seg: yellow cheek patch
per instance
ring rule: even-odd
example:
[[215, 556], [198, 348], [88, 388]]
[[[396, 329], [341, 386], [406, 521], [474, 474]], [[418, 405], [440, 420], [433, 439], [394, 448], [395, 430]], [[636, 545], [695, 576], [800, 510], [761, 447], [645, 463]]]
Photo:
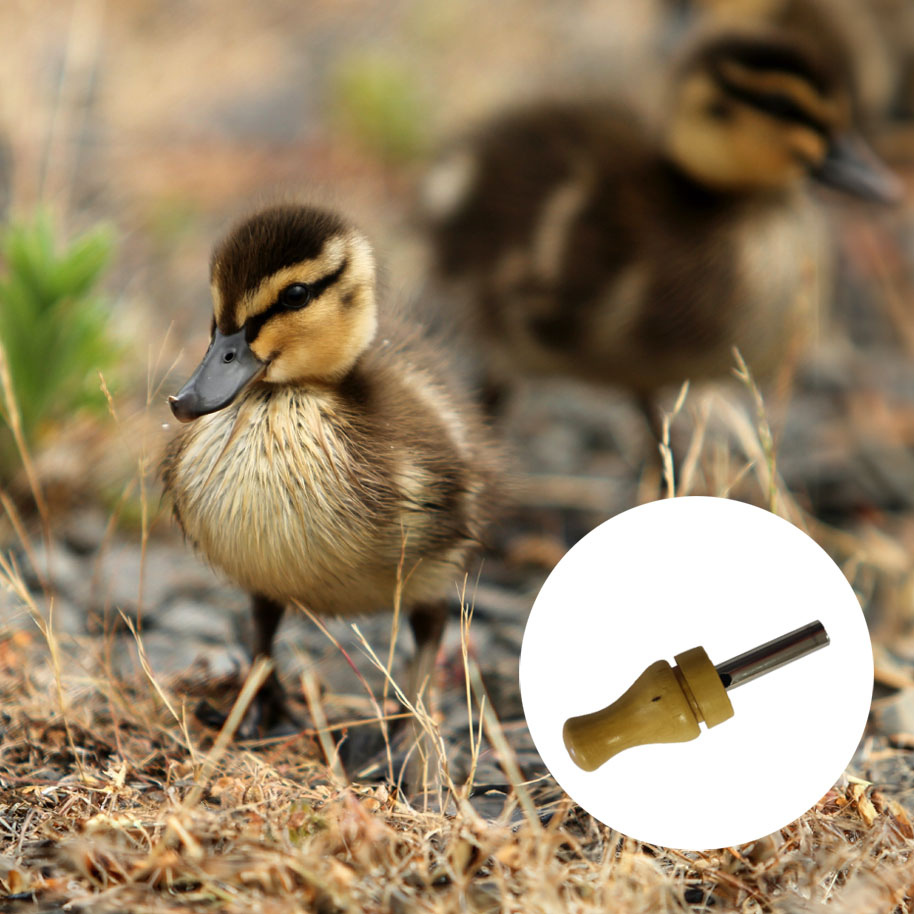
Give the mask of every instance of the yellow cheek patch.
[[294, 327], [290, 326], [289, 316], [278, 316], [270, 320], [264, 325], [256, 338], [251, 342], [250, 347], [254, 354], [263, 361], [268, 361], [277, 356], [288, 345], [301, 335]]
[[280, 314], [267, 321], [250, 347], [257, 357], [271, 363], [263, 379], [269, 382], [282, 383], [309, 379], [330, 382], [347, 372], [374, 335], [376, 328], [376, 315], [373, 298], [359, 298], [352, 307], [344, 307], [334, 294], [301, 311]]
[[823, 137], [814, 131], [799, 127], [790, 132], [788, 139], [788, 145], [797, 158], [806, 165], [814, 166], [820, 164], [825, 158], [827, 151], [827, 145]]
[[320, 302], [300, 312], [277, 315], [267, 322], [250, 346], [257, 358], [272, 362], [266, 376], [267, 380], [277, 382], [332, 375], [350, 345], [351, 335], [348, 323], [335, 302]]
[[[677, 113], [669, 139], [669, 147], [677, 163], [689, 174], [712, 187], [748, 187], [785, 186], [800, 176], [801, 167], [791, 144], [792, 134], [815, 133], [802, 127], [778, 123], [749, 105], [734, 100], [705, 74], [696, 74], [683, 81]], [[730, 116], [724, 120], [715, 119], [709, 113], [711, 104], [718, 101], [730, 105]]]

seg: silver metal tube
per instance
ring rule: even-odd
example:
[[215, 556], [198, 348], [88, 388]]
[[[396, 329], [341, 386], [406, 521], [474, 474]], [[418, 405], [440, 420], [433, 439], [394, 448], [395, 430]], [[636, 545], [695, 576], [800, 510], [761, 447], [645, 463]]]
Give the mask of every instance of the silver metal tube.
[[802, 627], [719, 664], [715, 668], [726, 690], [735, 688], [828, 645], [830, 639], [822, 623], [817, 620]]

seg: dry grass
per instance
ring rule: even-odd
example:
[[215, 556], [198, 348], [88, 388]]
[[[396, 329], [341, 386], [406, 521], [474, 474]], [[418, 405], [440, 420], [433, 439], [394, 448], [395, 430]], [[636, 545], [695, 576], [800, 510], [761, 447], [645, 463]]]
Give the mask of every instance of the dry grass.
[[[307, 674], [302, 684], [316, 727], [294, 737], [241, 749], [230, 740], [253, 689], [267, 671], [255, 665], [223, 731], [215, 737], [196, 723], [189, 707], [202, 692], [216, 693], [225, 683], [156, 680], [136, 635], [137, 677], [120, 681], [104, 663], [107, 652], [99, 641], [63, 643], [50, 620], [43, 617], [13, 563], [0, 560], [0, 584], [15, 592], [36, 621], [37, 634], [20, 632], [0, 642], [0, 692], [2, 696], [0, 882], [2, 910], [41, 910], [160, 911], [187, 909], [230, 911], [466, 911], [785, 912], [814, 911], [908, 913], [914, 911], [914, 832], [906, 812], [877, 786], [848, 777], [797, 822], [751, 845], [702, 853], [681, 853], [638, 843], [596, 822], [563, 797], [541, 804], [545, 783], [526, 783], [485, 691], [482, 675], [468, 647], [473, 617], [468, 605], [460, 624], [472, 773], [484, 742], [493, 748], [512, 790], [502, 816], [482, 819], [471, 801], [473, 782], [453, 782], [436, 717], [422, 703], [411, 709], [428, 738], [440, 812], [411, 805], [398, 791], [392, 762], [386, 783], [351, 783], [338, 760], [319, 681]], [[708, 431], [714, 406], [690, 403], [684, 389], [664, 427], [664, 467], [669, 494], [709, 490], [721, 495], [740, 487], [804, 520], [777, 477], [762, 400], [755, 426], [737, 409], [719, 408], [727, 434], [743, 441], [748, 457], [734, 447], [723, 472], [718, 434]], [[386, 663], [363, 638], [362, 651], [385, 677], [385, 694], [371, 695], [369, 723], [385, 720], [388, 692], [405, 700]], [[675, 473], [668, 428], [689, 408], [694, 420], [682, 471]], [[777, 792], [777, 783], [756, 783], [746, 789]], [[747, 372], [743, 381], [758, 394]]]
[[[4, 811], [0, 841], [0, 878], [6, 911], [14, 900], [40, 901], [46, 911], [67, 900], [71, 910], [160, 911], [190, 907], [215, 910], [422, 911], [807, 911], [828, 903], [831, 911], [911, 911], [914, 843], [910, 822], [900, 807], [876, 789], [855, 781], [830, 792], [811, 812], [778, 833], [753, 845], [713, 852], [682, 854], [642, 845], [595, 822], [565, 801], [546, 819], [527, 815], [518, 822], [482, 820], [457, 790], [449, 815], [418, 811], [387, 786], [343, 783], [317, 756], [316, 742], [308, 735], [243, 751], [188, 724], [187, 697], [200, 689], [197, 682], [117, 682], [91, 661], [61, 674], [61, 652], [42, 650], [40, 639], [21, 634], [0, 643], [0, 685], [4, 707], [0, 773]], [[777, 784], [756, 784], [754, 790], [777, 791]], [[716, 900], [712, 909], [702, 900], [709, 894]]]
[[[353, 625], [365, 658], [383, 675], [383, 694], [375, 695], [351, 658], [339, 647], [369, 694], [370, 715], [349, 725], [379, 724], [385, 733], [399, 701], [414, 716], [426, 754], [427, 801], [411, 805], [399, 790], [400, 775], [388, 744], [385, 782], [353, 783], [342, 766], [321, 685], [309, 671], [300, 682], [314, 727], [292, 738], [241, 749], [231, 738], [255, 689], [269, 671], [264, 663], [254, 665], [222, 731], [215, 737], [196, 722], [191, 707], [201, 694], [214, 696], [228, 684], [189, 678], [160, 682], [147, 661], [141, 633], [124, 617], [135, 638], [136, 676], [119, 679], [107, 663], [112, 647], [101, 639], [68, 642], [54, 631], [53, 593], [45, 593], [51, 611], [44, 615], [10, 556], [0, 556], [0, 586], [13, 592], [35, 621], [35, 631], [9, 634], [0, 641], [0, 692], [2, 696], [0, 880], [0, 909], [156, 912], [189, 908], [224, 911], [466, 911], [787, 912], [816, 911], [914, 913], [914, 831], [904, 809], [875, 785], [847, 778], [799, 820], [753, 845], [702, 853], [683, 853], [641, 844], [593, 820], [559, 792], [549, 777], [527, 782], [488, 697], [470, 645], [472, 602], [464, 584], [460, 632], [471, 774], [465, 782], [454, 782], [437, 716], [422, 700], [411, 706], [390, 671], [400, 614], [394, 613], [391, 649], [384, 660]], [[846, 557], [853, 572], [880, 565], [853, 537], [839, 536], [805, 515], [778, 476], [772, 434], [761, 394], [737, 352], [737, 372], [755, 407], [754, 420], [736, 402], [713, 392], [692, 398], [685, 385], [663, 423], [661, 450], [664, 495], [709, 494], [753, 499], [805, 527]], [[473, 804], [474, 772], [484, 747], [496, 756], [510, 790], [503, 814], [483, 819]], [[133, 484], [142, 499], [141, 549], [148, 543], [147, 479], [151, 461], [142, 447]], [[688, 445], [677, 467], [670, 433], [676, 424], [687, 426]], [[26, 555], [31, 550], [24, 524], [12, 513]], [[17, 415], [9, 383], [1, 385], [10, 416]], [[759, 783], [748, 789], [776, 792], [778, 784]], [[32, 474], [34, 500], [41, 502], [40, 481]], [[40, 536], [52, 541], [45, 512]], [[34, 462], [19, 441], [24, 466]]]

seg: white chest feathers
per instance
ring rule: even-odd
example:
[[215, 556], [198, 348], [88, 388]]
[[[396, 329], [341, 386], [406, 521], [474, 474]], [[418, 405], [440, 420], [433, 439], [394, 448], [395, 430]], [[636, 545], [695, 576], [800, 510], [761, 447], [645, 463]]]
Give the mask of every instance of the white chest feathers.
[[[186, 534], [210, 562], [245, 589], [280, 600], [297, 599], [319, 613], [368, 612], [390, 608], [398, 575], [410, 575], [408, 590], [412, 599], [433, 599], [454, 580], [468, 544], [456, 542], [416, 554], [403, 544], [422, 547], [424, 518], [414, 507], [424, 493], [412, 491], [434, 483], [411, 464], [407, 453], [389, 455], [383, 467], [372, 465], [370, 450], [353, 440], [353, 428], [339, 413], [331, 396], [290, 387], [273, 391], [271, 396], [255, 390], [226, 409], [199, 419], [188, 428], [170, 472], [173, 495]], [[414, 567], [398, 568], [404, 551]]]

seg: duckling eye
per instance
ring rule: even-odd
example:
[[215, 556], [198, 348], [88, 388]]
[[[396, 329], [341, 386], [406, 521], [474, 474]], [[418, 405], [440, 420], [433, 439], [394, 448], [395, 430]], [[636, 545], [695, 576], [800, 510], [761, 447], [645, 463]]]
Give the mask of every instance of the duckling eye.
[[311, 290], [306, 284], [296, 283], [285, 287], [279, 294], [278, 300], [281, 305], [288, 309], [300, 309], [310, 302], [312, 295]]

